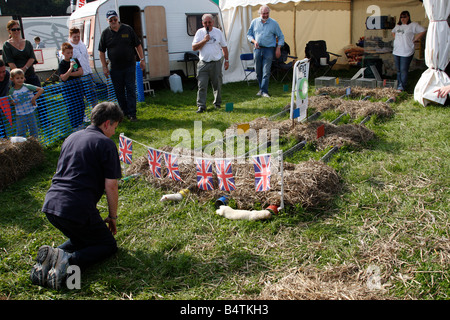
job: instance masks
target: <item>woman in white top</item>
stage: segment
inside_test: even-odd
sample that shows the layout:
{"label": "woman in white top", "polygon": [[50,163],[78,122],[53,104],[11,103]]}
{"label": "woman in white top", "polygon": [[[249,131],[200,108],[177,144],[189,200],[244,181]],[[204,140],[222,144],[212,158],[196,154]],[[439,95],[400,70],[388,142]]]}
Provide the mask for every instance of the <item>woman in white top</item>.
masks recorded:
{"label": "woman in white top", "polygon": [[96,87],[93,78],[93,73],[89,63],[89,55],[86,46],[81,39],[81,35],[80,30],[76,27],[72,27],[69,31],[69,41],[73,47],[73,58],[79,61],[83,70],[83,75],[81,79],[83,84],[84,95],[86,98],[86,100],[90,102],[92,109],[97,103]]}
{"label": "woman in white top", "polygon": [[392,31],[394,38],[394,47],[393,51],[394,59],[397,71],[398,90],[403,91],[406,89],[409,67],[414,55],[415,48],[414,43],[418,41],[426,34],[426,30],[416,22],[412,22],[408,11],[401,12],[399,21]]}

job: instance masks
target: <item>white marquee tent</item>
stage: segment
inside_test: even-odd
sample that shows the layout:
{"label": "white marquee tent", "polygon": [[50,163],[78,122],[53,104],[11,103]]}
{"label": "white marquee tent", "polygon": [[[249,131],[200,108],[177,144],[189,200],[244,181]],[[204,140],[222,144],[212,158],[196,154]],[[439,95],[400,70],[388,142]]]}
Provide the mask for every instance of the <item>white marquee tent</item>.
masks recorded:
{"label": "white marquee tent", "polygon": [[431,101],[443,104],[445,103],[446,98],[438,98],[435,91],[442,86],[446,85],[450,85],[450,78],[444,71],[450,60],[450,33],[447,19],[450,14],[450,2],[447,0],[424,0],[424,5],[430,21],[429,27],[426,40],[425,55],[425,61],[428,68],[422,75],[415,88],[414,95],[415,100],[419,101],[422,105],[426,106]]}
{"label": "white marquee tent", "polygon": [[[397,20],[401,11],[409,10],[414,21],[418,22],[425,27],[429,25],[421,0],[380,0],[376,1],[370,0],[219,0],[230,54],[230,68],[224,72],[224,83],[244,80],[244,75],[239,57],[241,53],[248,53],[253,51],[252,47],[245,37],[252,19],[258,16],[257,11],[261,5],[266,4],[271,8],[271,15],[279,24],[291,49],[291,55],[295,55],[300,59],[304,59],[304,49],[308,41],[315,40],[326,40],[328,51],[339,54],[344,55],[344,49],[347,45],[356,43],[360,37],[364,36],[366,18],[376,13],[368,9],[375,4],[380,9],[379,14],[394,16]],[[339,59],[338,63],[347,63],[344,57]]]}

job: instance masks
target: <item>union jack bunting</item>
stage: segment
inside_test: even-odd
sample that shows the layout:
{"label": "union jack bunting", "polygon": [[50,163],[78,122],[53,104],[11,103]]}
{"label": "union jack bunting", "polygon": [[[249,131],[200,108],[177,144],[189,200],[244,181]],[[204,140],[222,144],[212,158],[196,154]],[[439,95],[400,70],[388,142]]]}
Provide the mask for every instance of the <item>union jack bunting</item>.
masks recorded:
{"label": "union jack bunting", "polygon": [[215,160],[216,170],[217,175],[219,182],[219,189],[225,191],[232,191],[236,189],[235,183],[232,171],[231,160],[224,159],[222,160]]}
{"label": "union jack bunting", "polygon": [[212,190],[214,189],[213,185],[212,172],[212,162],[211,160],[195,158],[197,173],[197,181],[199,189],[204,190]]}
{"label": "union jack bunting", "polygon": [[255,177],[255,191],[266,191],[270,189],[270,165],[271,155],[259,155],[252,157],[254,163]]}
{"label": "union jack bunting", "polygon": [[162,156],[162,152],[156,150],[149,147],[148,152],[148,161],[150,169],[150,170],[155,178],[161,178],[161,168]]}
{"label": "union jack bunting", "polygon": [[164,153],[164,157],[166,166],[168,170],[168,176],[170,177],[175,181],[182,181],[180,174],[178,165],[177,160],[177,156],[172,154],[166,153]]}
{"label": "union jack bunting", "polygon": [[119,136],[119,160],[127,164],[131,164],[132,162],[132,140],[128,139],[124,136]]}

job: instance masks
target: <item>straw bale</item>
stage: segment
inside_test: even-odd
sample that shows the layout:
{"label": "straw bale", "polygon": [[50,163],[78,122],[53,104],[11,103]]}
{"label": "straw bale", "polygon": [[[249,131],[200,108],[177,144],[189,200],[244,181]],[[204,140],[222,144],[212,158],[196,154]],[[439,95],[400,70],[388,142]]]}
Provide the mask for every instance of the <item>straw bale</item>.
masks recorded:
{"label": "straw bale", "polygon": [[[299,142],[304,140],[315,143],[318,150],[323,150],[331,146],[349,146],[358,149],[364,144],[374,139],[375,135],[372,131],[363,125],[357,124],[353,124],[335,125],[328,122],[320,121],[315,121],[303,123],[299,123],[291,120],[275,121],[271,121],[266,118],[258,118],[248,123],[250,127],[256,131],[263,129],[267,129],[267,141],[271,141],[273,129],[278,129],[280,138],[283,136],[295,138]],[[317,140],[317,128],[324,124],[325,131],[325,135]],[[229,129],[235,129],[236,124],[230,127]],[[257,138],[261,138],[260,133]]]}
{"label": "straw bale", "polygon": [[37,140],[33,138],[28,138],[27,141],[19,143],[13,143],[6,139],[0,139],[0,190],[4,189],[4,188],[22,178],[29,172],[29,170],[43,162],[44,158],[43,148]]}
{"label": "straw bale", "polygon": [[[238,209],[248,210],[254,208],[258,204],[264,208],[271,204],[280,205],[280,194],[281,190],[280,177],[277,165],[271,164],[272,173],[270,182],[271,190],[264,192],[256,192],[253,163],[249,159],[243,163],[233,163],[232,168],[236,186],[236,190],[229,192],[218,190],[218,180],[214,169],[213,172],[213,180],[215,189],[211,191],[200,190],[197,185],[197,176],[195,164],[180,160],[179,167],[183,182],[172,180],[167,174],[163,164],[162,172],[164,177],[160,179],[154,177],[150,171],[146,157],[140,157],[128,168],[127,175],[140,173],[144,179],[155,187],[170,193],[174,193],[186,188],[190,189],[190,194],[196,196],[201,203],[216,199],[227,193],[234,200]],[[341,189],[341,181],[336,171],[322,162],[316,161],[309,161],[298,164],[284,163],[284,205],[293,205],[298,204],[304,207],[318,207],[327,204]],[[171,151],[169,146],[165,151]]]}
{"label": "straw bale", "polygon": [[[349,146],[358,149],[364,144],[374,139],[375,135],[372,131],[363,125],[357,124],[353,124],[335,125],[328,122],[320,121],[315,121],[302,124],[298,124],[289,132],[289,136],[296,138],[299,142],[304,140],[315,143],[317,150],[323,150],[331,146],[336,146],[340,147],[345,146]],[[323,137],[317,138],[317,129],[323,125],[325,133]]]}
{"label": "straw bale", "polygon": [[369,116],[376,115],[381,118],[386,118],[391,117],[394,113],[392,109],[387,103],[383,102],[377,102],[358,100],[349,100],[338,98],[333,98],[329,96],[313,96],[309,98],[309,107],[317,111],[322,112],[329,110],[334,110],[343,113],[345,112],[353,118],[361,117],[365,117]]}

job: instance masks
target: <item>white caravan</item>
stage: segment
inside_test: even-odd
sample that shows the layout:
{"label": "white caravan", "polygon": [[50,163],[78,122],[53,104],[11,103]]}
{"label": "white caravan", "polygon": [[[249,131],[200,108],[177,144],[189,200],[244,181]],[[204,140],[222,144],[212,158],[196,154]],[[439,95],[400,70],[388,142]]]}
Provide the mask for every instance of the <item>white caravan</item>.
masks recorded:
{"label": "white caravan", "polygon": [[165,79],[173,73],[183,73],[186,77],[194,76],[196,62],[189,60],[189,52],[192,52],[192,41],[196,31],[202,27],[201,16],[206,13],[212,13],[215,18],[215,26],[222,29],[222,19],[220,9],[214,1],[210,0],[97,0],[86,4],[71,14],[69,21],[70,27],[76,26],[81,30],[82,40],[86,45],[91,58],[91,66],[101,74],[102,66],[99,58],[98,45],[102,31],[109,26],[106,15],[109,10],[114,10],[118,13],[121,22],[130,25],[135,31],[142,42],[146,61],[146,70],[144,76],[144,83],[149,81]]}

